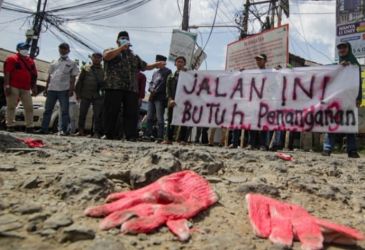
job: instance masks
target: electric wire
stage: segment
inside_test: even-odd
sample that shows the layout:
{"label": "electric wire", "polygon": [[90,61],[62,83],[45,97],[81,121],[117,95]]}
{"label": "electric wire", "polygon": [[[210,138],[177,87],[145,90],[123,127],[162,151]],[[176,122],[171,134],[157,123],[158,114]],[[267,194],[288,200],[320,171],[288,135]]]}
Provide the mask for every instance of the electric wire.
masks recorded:
{"label": "electric wire", "polygon": [[[300,14],[299,16],[299,21],[301,28],[303,36],[303,38],[305,42],[309,58],[312,59],[309,48],[307,39],[306,38],[303,26],[302,18]],[[300,11],[300,7],[298,2],[296,2],[298,10]]]}
{"label": "electric wire", "polygon": [[[307,45],[313,49],[315,51],[323,56],[327,59],[332,63],[333,63],[333,59],[332,59],[327,55],[313,46],[305,40],[306,45]],[[290,20],[291,19],[288,19],[291,26],[291,27],[295,29],[297,34],[298,34],[304,39],[303,33],[302,35],[300,32]]]}

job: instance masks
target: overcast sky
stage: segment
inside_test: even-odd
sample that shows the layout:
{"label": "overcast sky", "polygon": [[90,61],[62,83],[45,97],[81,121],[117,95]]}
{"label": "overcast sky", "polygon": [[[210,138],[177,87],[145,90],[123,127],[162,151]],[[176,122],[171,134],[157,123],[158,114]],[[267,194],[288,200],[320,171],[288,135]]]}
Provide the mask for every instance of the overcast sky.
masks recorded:
{"label": "overcast sky", "polygon": [[[182,9],[182,0],[152,0],[148,3],[132,11],[117,17],[93,23],[73,23],[65,24],[70,29],[91,41],[96,46],[101,50],[115,46],[116,35],[121,30],[128,30],[135,53],[148,62],[153,62],[156,54],[168,55],[173,26],[177,28],[181,25],[181,16],[177,5],[179,1]],[[335,1],[321,1],[317,2],[302,0],[290,0],[291,18],[283,22],[289,23],[290,31],[289,48],[290,52],[307,59],[325,64],[334,63],[335,29]],[[236,40],[238,36],[238,30],[233,28],[216,28],[206,48],[208,57],[201,69],[224,69],[226,49],[227,44]],[[11,50],[15,49],[16,43],[25,39],[24,33],[30,26],[29,20],[22,19],[14,20],[23,16],[17,13],[0,10],[0,29],[2,36],[0,43],[0,47]],[[190,25],[212,24],[217,0],[192,0],[190,20]],[[217,23],[234,24],[234,14],[242,9],[243,0],[220,0]],[[41,50],[39,59],[52,60],[58,57],[57,47],[60,41],[47,31],[41,35],[40,46]],[[71,43],[71,58],[85,60],[90,52],[75,43]],[[198,44],[204,45],[208,36],[210,28],[201,28],[191,32],[198,32]],[[8,0],[9,2],[36,9],[36,0]],[[254,33],[259,31],[257,25],[251,24],[249,30]],[[56,6],[59,1],[49,0],[50,7]],[[161,28],[146,28],[148,27],[163,27]],[[63,4],[68,1],[62,1]]]}

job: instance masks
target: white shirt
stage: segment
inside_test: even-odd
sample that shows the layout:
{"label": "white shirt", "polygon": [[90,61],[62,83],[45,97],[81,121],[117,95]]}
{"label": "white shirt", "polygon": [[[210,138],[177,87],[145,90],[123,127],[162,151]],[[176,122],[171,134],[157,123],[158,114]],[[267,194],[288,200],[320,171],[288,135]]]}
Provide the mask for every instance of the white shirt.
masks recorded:
{"label": "white shirt", "polygon": [[53,61],[51,64],[48,72],[50,76],[50,81],[49,83],[48,90],[55,91],[62,91],[69,90],[70,86],[70,82],[71,76],[77,76],[79,73],[79,69],[77,64],[68,57],[64,59],[62,58],[61,58],[56,61]]}

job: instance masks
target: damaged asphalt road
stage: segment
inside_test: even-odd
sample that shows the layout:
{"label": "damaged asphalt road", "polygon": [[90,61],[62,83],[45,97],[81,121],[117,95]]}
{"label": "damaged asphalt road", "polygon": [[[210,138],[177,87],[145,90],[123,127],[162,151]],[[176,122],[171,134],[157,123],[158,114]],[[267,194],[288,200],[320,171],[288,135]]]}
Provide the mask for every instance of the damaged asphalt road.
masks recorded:
{"label": "damaged asphalt road", "polygon": [[[70,249],[105,250],[138,249],[234,249],[277,249],[267,240],[255,237],[248,219],[244,197],[247,192],[256,192],[303,206],[314,215],[356,228],[365,233],[365,159],[348,159],[346,155],[335,155],[325,158],[316,153],[292,152],[295,162],[279,160],[273,152],[250,151],[191,145],[183,146],[179,145],[167,146],[151,143],[138,142],[106,141],[75,137],[33,136],[44,141],[46,147],[38,149],[29,149],[14,140],[5,133],[1,133],[0,152],[2,160],[0,167],[0,249]],[[151,234],[120,235],[118,228],[102,232],[98,227],[99,221],[85,216],[83,212],[87,207],[102,204],[109,193],[123,191],[144,186],[153,182],[162,176],[185,169],[190,169],[204,176],[220,196],[218,203],[192,219],[193,229],[192,238],[186,243],[182,243],[164,227]],[[352,248],[337,246],[329,246],[325,249],[365,249],[365,242],[360,242],[358,247]],[[12,135],[26,137],[21,132]],[[300,249],[299,243],[295,243],[294,249]]]}

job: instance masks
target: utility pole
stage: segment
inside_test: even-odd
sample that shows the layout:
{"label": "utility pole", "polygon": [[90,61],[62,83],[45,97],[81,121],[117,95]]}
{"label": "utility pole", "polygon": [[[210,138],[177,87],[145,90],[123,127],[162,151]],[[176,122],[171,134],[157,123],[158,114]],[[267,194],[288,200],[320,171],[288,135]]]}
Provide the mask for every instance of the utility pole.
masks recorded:
{"label": "utility pole", "polygon": [[275,17],[276,5],[276,1],[278,0],[272,0],[271,5],[272,9],[271,10],[271,23],[270,28],[274,28],[275,26]]}
{"label": "utility pole", "polygon": [[283,12],[282,5],[279,5],[278,10],[277,16],[278,18],[278,24],[277,24],[279,28],[281,26],[282,20],[282,14]]}
{"label": "utility pole", "polygon": [[39,53],[39,49],[38,44],[39,38],[42,28],[42,24],[44,19],[45,11],[47,3],[47,0],[44,0],[43,6],[43,10],[41,10],[42,6],[42,0],[38,0],[37,7],[37,11],[34,18],[32,36],[27,41],[27,43],[31,43],[30,57],[33,58],[37,57]]}
{"label": "utility pole", "polygon": [[246,3],[244,5],[243,15],[242,22],[241,27],[242,25],[242,29],[240,33],[240,39],[242,39],[246,37],[248,33],[248,23],[249,15],[250,1],[248,0],[246,0]]}
{"label": "utility pole", "polygon": [[189,12],[190,0],[184,0],[183,15],[182,26],[182,30],[187,31],[188,31],[189,27]]}

